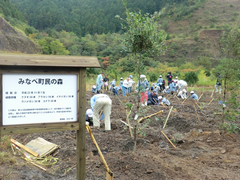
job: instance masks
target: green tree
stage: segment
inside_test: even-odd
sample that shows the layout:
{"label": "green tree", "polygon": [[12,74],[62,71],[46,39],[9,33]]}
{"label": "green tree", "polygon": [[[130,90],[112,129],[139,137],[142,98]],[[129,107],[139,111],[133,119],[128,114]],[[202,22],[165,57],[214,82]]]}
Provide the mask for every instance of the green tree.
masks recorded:
{"label": "green tree", "polygon": [[64,45],[58,40],[54,40],[56,41],[52,41],[50,44],[50,47],[53,55],[68,55],[69,53],[69,51],[65,49]]}
{"label": "green tree", "polygon": [[[126,11],[126,19],[120,19],[124,20],[125,24],[122,24],[122,28],[126,31],[124,35],[123,42],[126,51],[131,52],[136,63],[136,67],[138,74],[138,82],[139,82],[138,86],[140,87],[140,75],[143,71],[144,67],[143,63],[144,57],[151,57],[149,56],[164,54],[167,48],[165,42],[167,34],[162,30],[160,32],[160,25],[157,21],[161,13],[156,12],[152,15],[148,14],[142,14],[141,11],[137,13],[132,12],[131,13],[127,7],[127,3],[123,0],[122,1]],[[137,122],[134,127],[134,153],[136,150],[136,141],[137,137],[136,132],[138,124]],[[138,103],[137,110],[139,113],[140,98],[138,98]],[[140,97],[140,90],[139,88],[138,93],[138,97]],[[121,16],[116,16],[119,18]]]}
{"label": "green tree", "polygon": [[188,81],[186,82],[190,85],[193,85],[197,83],[197,81],[199,81],[197,74],[195,72],[191,71],[192,72],[186,72],[185,75],[185,79],[183,80]]}

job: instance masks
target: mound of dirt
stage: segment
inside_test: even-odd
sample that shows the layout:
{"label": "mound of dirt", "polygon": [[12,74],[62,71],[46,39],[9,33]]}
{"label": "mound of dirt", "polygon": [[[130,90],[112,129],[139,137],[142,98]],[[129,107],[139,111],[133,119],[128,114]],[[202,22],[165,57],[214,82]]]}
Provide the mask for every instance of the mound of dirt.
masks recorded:
{"label": "mound of dirt", "polygon": [[0,18],[0,50],[5,51],[18,51],[24,53],[31,54],[39,52],[35,44],[29,39],[21,33],[16,31],[13,27],[8,24],[1,16]]}

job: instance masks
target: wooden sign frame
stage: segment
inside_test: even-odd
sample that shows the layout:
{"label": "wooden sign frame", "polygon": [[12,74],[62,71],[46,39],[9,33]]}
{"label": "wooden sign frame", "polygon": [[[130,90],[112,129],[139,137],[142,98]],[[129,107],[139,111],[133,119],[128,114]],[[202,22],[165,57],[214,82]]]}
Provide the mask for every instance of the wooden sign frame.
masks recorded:
{"label": "wooden sign frame", "polygon": [[[77,180],[85,180],[85,170],[86,162],[85,158],[86,146],[86,139],[85,134],[86,130],[85,125],[86,101],[86,67],[100,67],[98,60],[94,57],[85,57],[63,56],[55,56],[33,55],[14,55],[0,54],[0,86],[1,84],[0,93],[0,139],[2,135],[20,134],[33,133],[38,133],[60,131],[70,131],[77,130]],[[45,123],[22,125],[11,125],[3,126],[2,113],[3,104],[2,89],[2,74],[77,74],[77,122],[50,123]]]}

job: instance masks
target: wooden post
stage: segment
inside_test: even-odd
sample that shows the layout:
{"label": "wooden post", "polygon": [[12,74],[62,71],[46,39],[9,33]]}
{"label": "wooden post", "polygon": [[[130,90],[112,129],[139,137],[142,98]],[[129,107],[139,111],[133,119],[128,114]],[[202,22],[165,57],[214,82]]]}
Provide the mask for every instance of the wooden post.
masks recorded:
{"label": "wooden post", "polygon": [[212,98],[214,91],[213,89],[211,97]]}
{"label": "wooden post", "polygon": [[170,143],[176,150],[176,147],[169,139],[164,133],[162,130],[161,132]]}
{"label": "wooden post", "polygon": [[80,68],[78,79],[78,113],[79,129],[77,132],[77,180],[85,180],[85,179],[86,173],[85,175],[86,160],[85,156],[86,150],[86,134],[85,136],[86,128],[85,122],[86,104],[86,68]]}
{"label": "wooden post", "polygon": [[0,70],[0,87],[1,85],[0,90],[0,141],[1,139],[1,126],[3,125],[2,122],[2,73]]}

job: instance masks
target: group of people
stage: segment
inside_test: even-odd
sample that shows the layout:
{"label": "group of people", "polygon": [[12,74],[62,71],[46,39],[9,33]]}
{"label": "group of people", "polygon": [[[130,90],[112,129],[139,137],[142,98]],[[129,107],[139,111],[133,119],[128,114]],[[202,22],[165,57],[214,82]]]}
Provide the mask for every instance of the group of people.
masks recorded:
{"label": "group of people", "polygon": [[110,83],[110,88],[109,85],[109,79],[106,74],[104,78],[103,79],[104,73],[102,73],[97,76],[96,85],[93,85],[92,88],[92,92],[95,93],[99,94],[102,88],[103,89],[106,91],[112,91],[114,95],[119,95],[119,90],[123,90],[122,91],[123,96],[127,96],[126,95],[131,93],[132,91],[132,87],[134,86],[135,82],[133,80],[133,76],[131,75],[127,78],[124,81],[123,78],[120,78],[120,85],[118,86],[116,85],[116,81],[114,78]]}

